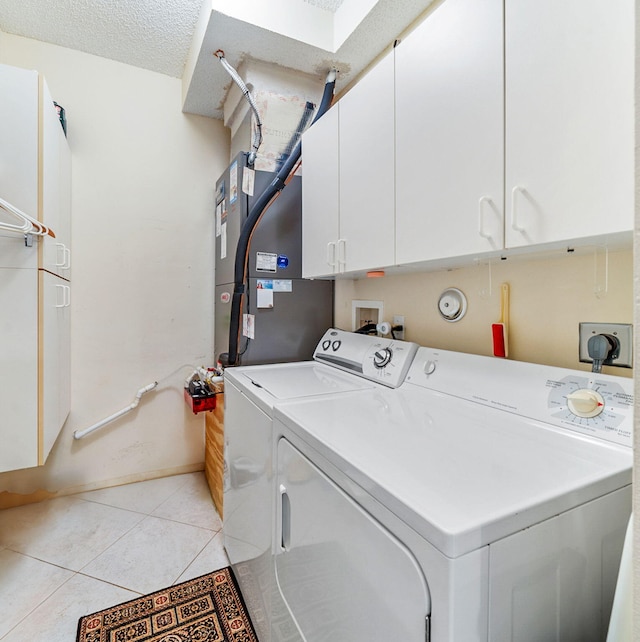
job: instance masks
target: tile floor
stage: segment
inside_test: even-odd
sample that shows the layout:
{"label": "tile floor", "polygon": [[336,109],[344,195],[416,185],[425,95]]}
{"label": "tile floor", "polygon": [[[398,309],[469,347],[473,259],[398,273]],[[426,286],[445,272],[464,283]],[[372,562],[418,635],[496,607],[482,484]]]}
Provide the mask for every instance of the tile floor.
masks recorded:
{"label": "tile floor", "polygon": [[214,508],[203,473],[190,473],[58,498],[48,501],[0,511],[0,641],[5,642],[74,642],[79,617],[176,583],[190,579],[228,565],[228,561],[222,545],[221,522]]}

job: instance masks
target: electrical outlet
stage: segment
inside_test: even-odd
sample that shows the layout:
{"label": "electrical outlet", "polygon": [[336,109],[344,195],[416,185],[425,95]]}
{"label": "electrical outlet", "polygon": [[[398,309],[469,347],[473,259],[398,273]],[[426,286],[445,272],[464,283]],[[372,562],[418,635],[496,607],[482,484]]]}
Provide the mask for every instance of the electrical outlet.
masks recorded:
{"label": "electrical outlet", "polygon": [[401,315],[394,315],[392,319],[392,328],[397,326],[401,326],[403,330],[397,330],[393,331],[393,334],[397,340],[404,340],[406,330],[405,323],[405,317]]}
{"label": "electrical outlet", "polygon": [[600,334],[611,335],[618,339],[620,346],[620,353],[617,358],[604,361],[604,365],[610,365],[618,367],[632,367],[633,348],[632,331],[632,324],[601,323],[579,323],[579,361],[585,363],[591,363],[594,361],[589,357],[587,344],[591,337]]}

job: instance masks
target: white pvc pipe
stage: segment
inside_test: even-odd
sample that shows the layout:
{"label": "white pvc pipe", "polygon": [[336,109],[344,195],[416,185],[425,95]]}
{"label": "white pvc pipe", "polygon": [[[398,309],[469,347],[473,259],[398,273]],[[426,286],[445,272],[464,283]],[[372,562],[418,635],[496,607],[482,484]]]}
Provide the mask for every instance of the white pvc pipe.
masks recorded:
{"label": "white pvc pipe", "polygon": [[102,420],[83,430],[74,432],[74,437],[76,440],[81,439],[92,432],[104,426],[134,409],[138,406],[141,397],[146,393],[154,389],[158,384],[158,382],[154,382],[144,387],[139,389],[134,400],[130,405]]}

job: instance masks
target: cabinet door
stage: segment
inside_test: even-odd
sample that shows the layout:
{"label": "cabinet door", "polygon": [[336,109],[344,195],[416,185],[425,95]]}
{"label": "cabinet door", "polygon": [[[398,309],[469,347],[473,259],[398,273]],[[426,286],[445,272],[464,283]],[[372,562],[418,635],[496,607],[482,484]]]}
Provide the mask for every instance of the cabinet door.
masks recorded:
{"label": "cabinet door", "polygon": [[306,640],[339,640],[343,642],[359,642],[363,640],[401,640],[405,642],[425,642],[425,618],[430,612],[430,595],[422,572],[411,552],[389,531],[366,512],[284,438],[277,445],[279,504],[275,563],[277,580],[281,594]]}
{"label": "cabinet door", "polygon": [[503,13],[501,0],[447,0],[396,48],[396,259],[398,264],[466,255],[501,249],[503,245]]}
{"label": "cabinet door", "polygon": [[38,269],[9,269],[1,268],[0,273],[0,377],[0,472],[36,466],[38,462],[37,422],[38,404],[38,311],[37,307]]}
{"label": "cabinet door", "polygon": [[366,270],[395,265],[395,192],[394,167],[395,153],[394,116],[394,56],[392,52],[381,61],[339,101],[340,114],[339,121],[340,193],[340,259],[344,264],[344,271]]}
{"label": "cabinet door", "polygon": [[303,209],[302,226],[303,277],[307,278],[331,276],[337,272],[337,243],[339,235],[338,223],[339,219],[339,191],[338,110],[337,105],[330,109],[302,136],[302,205]]}
{"label": "cabinet door", "polygon": [[43,465],[69,413],[70,399],[70,364],[69,353],[70,307],[71,295],[69,282],[43,270],[39,270],[40,307],[39,312],[39,391],[39,447],[38,464]]}
{"label": "cabinet door", "polygon": [[68,145],[50,94],[45,81],[41,78],[41,113],[40,148],[42,172],[40,182],[42,192],[39,219],[54,231],[55,237],[46,236],[43,242],[42,268],[68,279],[70,264],[70,155]]}
{"label": "cabinet door", "polygon": [[[38,76],[36,72],[0,64],[0,95],[2,99],[0,106],[0,197],[35,219],[38,215]],[[21,234],[0,231],[0,267],[37,268],[37,243],[27,250]],[[0,220],[12,224],[20,222],[0,209]]]}
{"label": "cabinet door", "polygon": [[507,247],[515,247],[530,244],[585,239],[603,234],[629,231],[633,228],[634,168],[634,1],[619,0],[612,4],[595,0],[567,0],[561,3],[550,0],[507,0],[505,9],[506,59],[506,139]]}

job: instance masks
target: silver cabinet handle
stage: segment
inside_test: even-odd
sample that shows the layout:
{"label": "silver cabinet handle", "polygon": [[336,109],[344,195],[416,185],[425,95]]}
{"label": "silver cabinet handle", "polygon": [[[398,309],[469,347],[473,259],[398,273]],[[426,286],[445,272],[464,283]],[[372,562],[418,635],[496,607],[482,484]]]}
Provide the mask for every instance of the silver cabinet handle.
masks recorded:
{"label": "silver cabinet handle", "polygon": [[519,186],[514,186],[511,192],[511,225],[513,230],[519,232],[524,232],[525,228],[521,224],[518,219],[517,202],[517,196],[518,192],[523,194],[527,191],[523,187]]}

